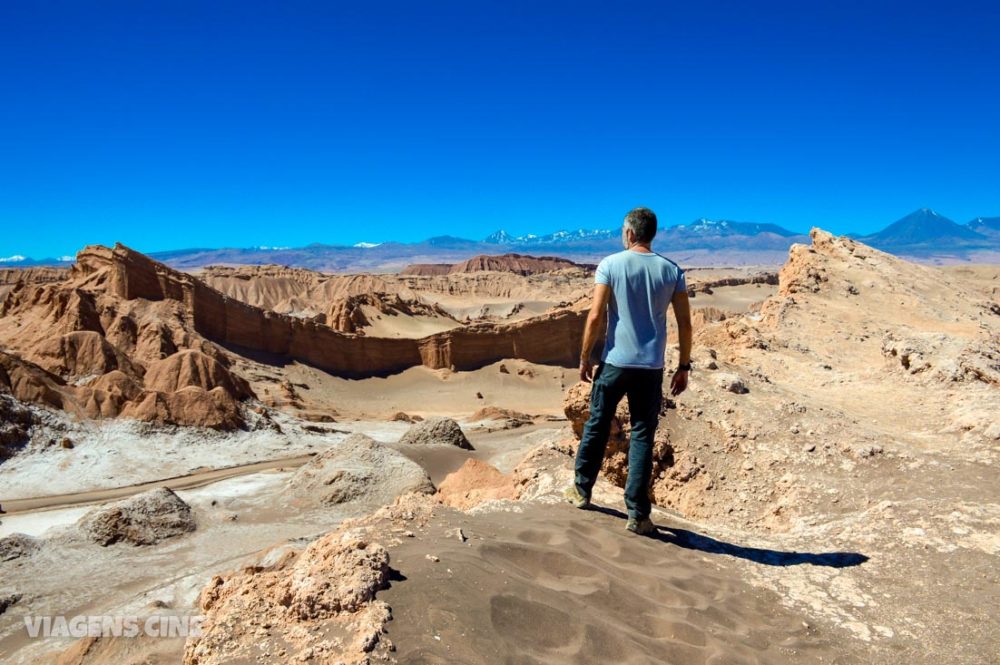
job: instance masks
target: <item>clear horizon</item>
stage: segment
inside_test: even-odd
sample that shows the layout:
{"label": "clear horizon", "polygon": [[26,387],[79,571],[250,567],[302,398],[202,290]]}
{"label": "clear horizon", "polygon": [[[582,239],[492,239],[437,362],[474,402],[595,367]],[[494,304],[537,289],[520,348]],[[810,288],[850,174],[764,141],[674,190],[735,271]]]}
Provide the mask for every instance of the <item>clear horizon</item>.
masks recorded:
{"label": "clear horizon", "polygon": [[961,225],[978,216],[1000,216],[1000,41],[1000,9],[991,2],[960,2],[934,8],[893,1],[827,8],[775,1],[750,7],[717,3],[681,8],[641,2],[613,8],[593,3],[439,3],[429,7],[393,2],[353,5],[162,2],[69,4],[6,3],[0,10],[0,55],[7,64],[0,75],[8,96],[1,108],[0,257],[20,255],[38,259],[71,255],[87,244],[122,242],[140,251],[397,241],[414,242],[442,234],[478,240],[501,228],[514,235],[615,227],[630,207],[649,205],[667,227],[702,217],[774,224],[802,233],[815,225],[837,233],[872,233],[919,208],[932,208]]}
{"label": "clear horizon", "polygon": [[[203,249],[208,250],[235,249],[283,250],[301,248],[313,244],[349,247],[362,243],[377,245],[387,242],[418,243],[437,237],[449,236],[461,239],[481,242],[490,234],[500,231],[508,231],[508,229],[499,228],[482,237],[469,237],[446,233],[435,236],[430,236],[409,241],[401,241],[391,238],[379,240],[362,240],[351,243],[323,242],[313,241],[298,245],[289,246],[273,245],[244,245],[226,244],[214,246],[194,245],[164,249],[140,249],[120,240],[107,243],[85,243],[89,245],[100,244],[112,245],[116,242],[120,242],[144,253],[151,254],[174,251]],[[4,264],[26,259],[35,260],[59,259],[67,262],[75,260],[75,252],[83,248],[83,244],[72,254],[33,256],[17,253],[0,257],[0,268]],[[547,230],[528,232],[540,236],[548,235],[561,231],[601,231],[614,230],[614,227],[596,228],[575,228],[561,227]],[[994,216],[979,215],[963,222],[958,221],[939,211],[930,209],[953,222],[963,225],[978,218],[998,217]],[[769,222],[758,222],[754,220],[743,220],[726,218],[711,221],[723,221],[766,224]],[[803,229],[783,227],[807,236],[811,227]],[[903,218],[901,217],[875,228],[870,232],[876,232]],[[705,218],[700,217],[689,221],[669,225],[669,227],[690,223]],[[836,229],[825,228],[823,229],[838,235],[851,232],[841,232]],[[905,216],[928,208],[918,208]],[[511,233],[512,236],[524,235]]]}

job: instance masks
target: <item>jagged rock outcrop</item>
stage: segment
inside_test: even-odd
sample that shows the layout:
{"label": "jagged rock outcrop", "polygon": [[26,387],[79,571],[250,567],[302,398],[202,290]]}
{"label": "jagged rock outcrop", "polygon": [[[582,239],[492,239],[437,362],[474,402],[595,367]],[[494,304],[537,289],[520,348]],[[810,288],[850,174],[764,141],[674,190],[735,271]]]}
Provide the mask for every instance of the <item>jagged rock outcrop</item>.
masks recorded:
{"label": "jagged rock outcrop", "polygon": [[381,637],[391,613],[388,605],[376,599],[376,593],[387,585],[390,573],[388,551],[379,543],[353,533],[349,523],[313,542],[301,552],[289,551],[274,562],[245,567],[241,570],[213,578],[201,593],[198,604],[205,617],[201,635],[187,640],[184,657],[184,665],[210,665],[255,660],[264,654],[279,656],[284,662],[342,663],[346,665],[369,663],[373,652],[385,657],[392,645]]}
{"label": "jagged rock outcrop", "polygon": [[324,318],[326,325],[338,331],[348,333],[363,333],[365,328],[371,324],[370,311],[388,316],[431,317],[449,320],[459,324],[447,311],[435,304],[426,303],[416,298],[405,299],[396,293],[367,293],[346,297],[332,304]]}
{"label": "jagged rock outcrop", "polygon": [[22,533],[14,533],[0,538],[0,563],[11,561],[24,557],[30,556],[40,549],[41,545],[39,539]]}
{"label": "jagged rock outcrop", "polygon": [[[0,393],[0,460],[10,456],[18,449],[25,445],[28,441],[30,428],[36,421],[35,415],[27,408],[10,395]],[[0,365],[0,374],[4,371]]]}
{"label": "jagged rock outcrop", "polygon": [[[0,303],[0,337],[6,345],[0,384],[21,400],[39,403],[86,417],[128,417],[173,424],[222,428],[243,427],[244,421],[240,401],[254,397],[246,381],[229,370],[230,355],[244,349],[297,360],[343,377],[385,376],[417,365],[458,370],[474,369],[505,358],[522,358],[536,363],[575,364],[573,348],[579,345],[585,313],[578,307],[561,309],[517,323],[465,326],[419,338],[378,338],[340,332],[317,321],[261,309],[222,294],[193,275],[181,273],[119,244],[113,248],[90,246],[81,251],[65,279],[34,284],[18,281]],[[447,312],[435,305],[425,305],[400,283],[379,292],[371,287],[388,282],[376,275],[327,280],[363,294],[330,313],[342,328],[357,328],[357,313],[367,306],[379,314],[426,315],[453,322]],[[299,271],[288,271],[283,279],[306,279]],[[245,282],[243,269],[226,279]],[[324,281],[317,273],[307,279]]]}
{"label": "jagged rock outcrop", "polygon": [[73,400],[74,392],[63,380],[38,366],[6,352],[0,351],[0,391],[9,392],[16,400],[44,405],[73,412],[80,413]]}
{"label": "jagged rock outcrop", "polygon": [[418,339],[367,338],[340,333],[324,325],[259,309],[225,296],[192,276],[177,272],[119,244],[115,249],[89,248],[80,253],[77,264],[83,274],[96,276],[102,273],[110,291],[123,298],[170,299],[184,303],[192,319],[195,331],[205,337],[222,343],[294,358],[339,375],[354,377],[391,374],[419,364],[435,368],[473,369],[504,358],[521,358],[540,363],[575,364],[575,355],[571,349],[581,339],[584,311],[563,310],[518,323],[503,325],[482,324],[445,332]]}
{"label": "jagged rock outcrop", "polygon": [[147,491],[124,500],[94,509],[79,519],[78,526],[86,537],[103,546],[123,542],[135,545],[150,545],[195,530],[196,526],[189,506],[168,488],[162,487]]}
{"label": "jagged rock outcrop", "polygon": [[449,445],[468,450],[474,449],[457,422],[449,418],[430,418],[412,425],[402,437],[398,443],[409,445]]}
{"label": "jagged rock outcrop", "polygon": [[0,300],[19,283],[23,285],[35,285],[62,281],[69,275],[69,267],[30,267],[26,268],[6,268],[0,269]]}
{"label": "jagged rock outcrop", "polygon": [[688,294],[695,297],[698,293],[704,293],[711,294],[715,288],[753,284],[778,285],[779,281],[778,273],[774,272],[762,272],[744,276],[735,276],[694,282],[688,286]]}
{"label": "jagged rock outcrop", "polygon": [[32,356],[36,363],[50,372],[68,378],[95,376],[102,375],[115,370],[120,370],[130,377],[142,377],[142,370],[133,364],[123,352],[108,342],[104,336],[94,330],[81,330],[44,340],[34,349]]}
{"label": "jagged rock outcrop", "polygon": [[360,433],[354,433],[317,456],[298,470],[287,482],[287,495],[297,504],[337,505],[352,501],[361,501],[374,506],[390,503],[399,495],[412,492],[429,493],[435,490],[426,472],[420,466],[400,453]]}

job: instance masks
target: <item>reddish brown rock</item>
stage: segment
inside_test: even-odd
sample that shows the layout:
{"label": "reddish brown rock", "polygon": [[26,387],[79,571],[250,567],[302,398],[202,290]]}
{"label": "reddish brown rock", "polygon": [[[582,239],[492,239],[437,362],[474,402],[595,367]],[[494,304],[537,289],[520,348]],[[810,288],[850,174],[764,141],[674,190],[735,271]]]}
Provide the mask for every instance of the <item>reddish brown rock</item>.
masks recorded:
{"label": "reddish brown rock", "polygon": [[61,336],[49,338],[37,346],[31,354],[32,358],[37,364],[50,371],[61,376],[74,377],[101,375],[119,369],[131,376],[141,376],[141,370],[137,369],[129,359],[96,331],[86,330],[71,332]]}
{"label": "reddish brown rock", "polygon": [[224,430],[238,429],[244,422],[239,406],[233,396],[220,387],[207,391],[199,387],[190,386],[174,392],[145,391],[135,399],[127,403],[120,412],[121,416],[145,421]]}
{"label": "reddish brown rock", "polygon": [[175,353],[163,360],[150,364],[145,377],[145,385],[147,389],[163,392],[173,392],[188,387],[197,387],[207,391],[219,388],[235,399],[241,399],[254,396],[245,380],[233,375],[217,360],[197,350],[189,349]]}
{"label": "reddish brown rock", "polygon": [[404,299],[399,294],[389,293],[368,293],[349,296],[334,303],[325,316],[326,325],[338,331],[348,333],[358,333],[371,323],[365,311],[366,307],[387,316],[405,315],[410,316],[430,316],[453,320],[453,317],[440,307],[434,304],[429,304],[414,298]]}
{"label": "reddish brown rock", "polygon": [[486,501],[507,499],[512,500],[517,498],[517,488],[513,478],[500,472],[496,467],[480,460],[470,459],[465,462],[462,467],[447,476],[438,487],[437,498],[445,504],[462,510],[466,510]]}

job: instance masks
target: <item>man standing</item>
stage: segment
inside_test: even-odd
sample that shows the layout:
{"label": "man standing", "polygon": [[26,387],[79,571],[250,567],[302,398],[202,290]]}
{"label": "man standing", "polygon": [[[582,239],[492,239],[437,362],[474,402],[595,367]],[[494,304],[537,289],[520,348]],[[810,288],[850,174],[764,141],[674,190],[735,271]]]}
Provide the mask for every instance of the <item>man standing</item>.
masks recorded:
{"label": "man standing", "polygon": [[[692,327],[684,273],[674,262],[652,251],[651,244],[657,229],[657,218],[651,210],[639,207],[629,212],[622,227],[622,239],[625,250],[602,259],[596,270],[594,299],[585,327],[580,366],[581,381],[592,381],[590,412],[577,452],[574,485],[566,490],[567,499],[579,508],[589,508],[591,493],[601,467],[615,411],[622,397],[627,397],[631,428],[625,501],[628,511],[627,529],[638,534],[650,534],[657,529],[650,519],[651,505],[648,493],[652,468],[653,441],[662,400],[662,388],[667,337],[667,308],[672,303],[678,326],[680,351],[679,365],[671,380],[671,394],[677,396],[687,388],[692,340]],[[593,368],[590,356],[607,311],[607,333],[600,364]]]}

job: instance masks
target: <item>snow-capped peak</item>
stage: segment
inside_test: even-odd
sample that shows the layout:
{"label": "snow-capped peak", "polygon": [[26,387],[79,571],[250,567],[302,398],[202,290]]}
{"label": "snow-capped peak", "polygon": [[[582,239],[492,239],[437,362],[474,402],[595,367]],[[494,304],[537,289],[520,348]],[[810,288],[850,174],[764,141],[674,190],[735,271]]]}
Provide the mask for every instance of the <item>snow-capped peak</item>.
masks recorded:
{"label": "snow-capped peak", "polygon": [[484,242],[498,244],[506,244],[516,240],[514,237],[509,234],[506,230],[501,229],[484,238]]}
{"label": "snow-capped peak", "polygon": [[353,247],[358,248],[368,249],[378,247],[381,243],[362,242],[358,242],[353,245]]}

